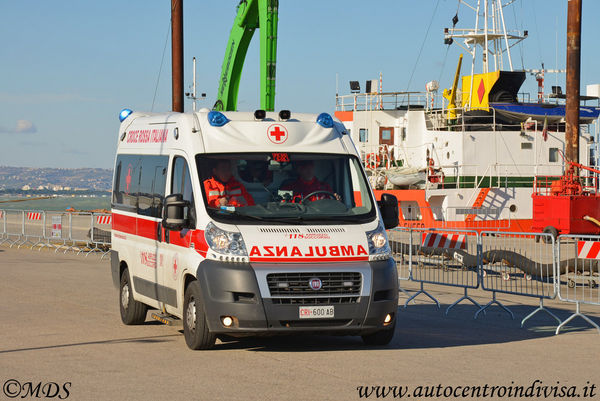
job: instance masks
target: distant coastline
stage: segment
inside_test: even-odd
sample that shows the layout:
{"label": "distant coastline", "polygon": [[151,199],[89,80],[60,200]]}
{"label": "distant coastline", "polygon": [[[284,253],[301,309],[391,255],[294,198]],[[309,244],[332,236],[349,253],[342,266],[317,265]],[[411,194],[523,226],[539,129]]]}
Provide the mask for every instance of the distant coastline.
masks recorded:
{"label": "distant coastline", "polygon": [[27,197],[19,196],[8,196],[0,195],[0,210],[29,210],[52,211],[65,211],[69,209],[73,209],[77,211],[110,210],[110,205],[111,199],[110,194],[105,193],[101,195],[92,195],[54,196],[50,197],[36,196]]}
{"label": "distant coastline", "polygon": [[111,190],[111,186],[113,173],[112,169],[90,168],[75,168],[71,169],[63,168],[36,168],[22,167],[0,166],[0,195],[4,194],[17,195],[30,195],[49,194],[66,195],[73,194],[84,195],[89,195],[93,192],[107,192]]}

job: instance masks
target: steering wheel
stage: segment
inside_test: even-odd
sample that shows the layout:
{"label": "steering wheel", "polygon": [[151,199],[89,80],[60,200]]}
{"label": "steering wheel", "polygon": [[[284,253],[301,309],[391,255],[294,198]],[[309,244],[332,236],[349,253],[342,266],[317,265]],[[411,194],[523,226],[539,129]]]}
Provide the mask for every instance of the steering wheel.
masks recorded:
{"label": "steering wheel", "polygon": [[[315,195],[318,194],[323,194],[328,195],[331,199],[336,200],[337,200],[335,194],[329,191],[322,190],[318,190],[313,192],[312,192],[306,196],[304,198],[301,203],[304,204],[309,201],[311,201],[310,198]],[[317,200],[319,199],[314,199]]]}

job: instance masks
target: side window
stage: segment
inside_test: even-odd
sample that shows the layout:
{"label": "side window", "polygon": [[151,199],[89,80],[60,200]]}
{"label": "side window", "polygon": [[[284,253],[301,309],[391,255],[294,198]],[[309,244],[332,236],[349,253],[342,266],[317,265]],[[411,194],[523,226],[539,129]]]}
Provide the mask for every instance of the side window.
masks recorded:
{"label": "side window", "polygon": [[171,189],[171,194],[183,194],[183,200],[189,201],[191,206],[188,211],[186,208],[186,215],[183,217],[194,220],[194,198],[190,172],[186,160],[182,157],[176,156],[173,162]]}
{"label": "side window", "polygon": [[138,193],[140,177],[140,157],[137,155],[118,155],[115,169],[115,173],[113,193],[113,197],[112,201],[115,208],[132,211],[136,211],[138,200]]}
{"label": "side window", "polygon": [[559,160],[559,149],[557,148],[550,148],[549,151],[549,162],[558,162]]}
{"label": "side window", "polygon": [[142,156],[140,166],[140,178],[138,198],[138,214],[158,218],[162,218],[162,210],[165,193],[166,178],[166,174],[168,163],[168,156]]}

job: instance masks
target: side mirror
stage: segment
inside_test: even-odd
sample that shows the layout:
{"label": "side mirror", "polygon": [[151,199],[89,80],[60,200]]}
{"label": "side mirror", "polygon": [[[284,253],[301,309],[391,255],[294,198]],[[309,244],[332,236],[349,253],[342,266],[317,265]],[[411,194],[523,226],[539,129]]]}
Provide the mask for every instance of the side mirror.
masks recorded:
{"label": "side mirror", "polygon": [[188,220],[184,216],[184,209],[189,206],[189,202],[184,200],[182,194],[173,194],[165,197],[164,208],[164,217],[162,223],[163,227],[169,230],[180,231],[187,226]]}
{"label": "side mirror", "polygon": [[381,200],[377,202],[383,219],[384,229],[391,229],[397,227],[399,223],[399,215],[398,202],[396,196],[389,194],[385,193],[381,195]]}

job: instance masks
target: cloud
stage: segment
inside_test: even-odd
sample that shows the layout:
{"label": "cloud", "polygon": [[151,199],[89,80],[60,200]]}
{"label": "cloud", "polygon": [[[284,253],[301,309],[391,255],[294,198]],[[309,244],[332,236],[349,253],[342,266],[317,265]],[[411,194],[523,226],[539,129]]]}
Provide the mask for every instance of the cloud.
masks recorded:
{"label": "cloud", "polygon": [[17,120],[15,128],[7,128],[0,125],[0,133],[11,134],[25,134],[36,133],[37,129],[35,125],[30,121],[26,120]]}

